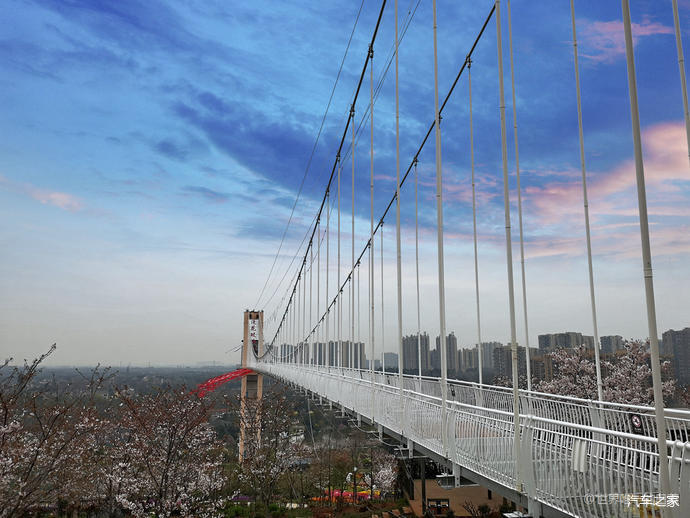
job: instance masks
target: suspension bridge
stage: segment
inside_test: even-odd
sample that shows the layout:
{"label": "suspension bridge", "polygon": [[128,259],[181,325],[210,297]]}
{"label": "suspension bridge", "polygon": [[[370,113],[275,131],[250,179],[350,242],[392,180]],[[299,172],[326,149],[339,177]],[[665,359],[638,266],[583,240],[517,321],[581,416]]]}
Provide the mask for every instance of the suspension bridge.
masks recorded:
{"label": "suspension bridge", "polygon": [[[386,2],[382,2],[324,192],[278,312],[264,324],[263,312],[253,310],[245,319],[244,364],[258,373],[280,379],[372,426],[377,432],[398,438],[410,456],[424,455],[447,467],[449,478],[458,485],[464,478],[486,486],[529,510],[531,516],[607,517],[612,516],[687,516],[690,509],[690,411],[664,408],[658,338],[632,27],[628,0],[621,2],[640,229],[642,267],[655,406],[638,406],[604,399],[593,269],[575,7],[571,0],[571,38],[574,66],[574,101],[577,106],[583,208],[582,228],[586,249],[598,397],[592,400],[537,392],[531,385],[522,205],[510,2],[496,2],[490,8],[445,97],[439,97],[436,1],[433,6],[434,113],[418,148],[404,168],[400,154],[399,81],[398,51],[406,25],[399,28],[398,5],[395,1],[395,42],[391,60],[395,77],[395,189],[382,214],[375,214],[375,98],[380,90],[374,79],[374,57]],[[441,142],[444,107],[461,84],[468,91],[475,296],[479,369],[476,383],[447,378],[447,348],[440,344],[440,377],[428,377],[422,373],[419,274],[418,168],[423,148],[434,146],[438,314],[439,337],[447,337],[444,250],[444,185]],[[503,188],[509,333],[511,350],[512,388],[493,386],[483,379],[479,275],[472,96],[472,57],[479,42],[496,37],[498,111]],[[416,293],[418,373],[403,373],[403,326],[401,256],[401,191],[414,188],[415,280],[404,290]],[[510,198],[506,96],[511,95],[520,259],[521,296],[524,313],[527,389],[518,388],[518,345],[513,260],[513,218]],[[395,307],[397,373],[384,370],[385,320],[384,301]],[[395,297],[386,301],[384,289],[384,224],[395,233]],[[368,164],[369,196],[356,197],[355,178],[362,178],[362,163],[355,163],[355,148],[366,125],[370,127]],[[690,128],[678,6],[672,1],[687,139],[690,145]],[[369,228],[364,243],[356,243],[355,205],[370,208]],[[343,253],[344,215],[348,201],[350,214],[348,255]],[[351,200],[342,200],[341,190],[350,172]],[[510,85],[504,85],[504,64],[510,65]],[[507,29],[509,56],[503,56]],[[368,291],[361,296],[361,277]]]}

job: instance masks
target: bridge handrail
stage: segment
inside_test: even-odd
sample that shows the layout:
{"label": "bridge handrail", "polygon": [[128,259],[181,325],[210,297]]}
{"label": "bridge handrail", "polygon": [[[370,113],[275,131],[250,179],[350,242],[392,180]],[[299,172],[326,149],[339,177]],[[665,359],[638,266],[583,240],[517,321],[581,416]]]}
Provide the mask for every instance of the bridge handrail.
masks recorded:
{"label": "bridge handrail", "polygon": [[[596,407],[605,410],[607,406],[626,411],[635,410],[652,415],[655,408],[647,406],[589,399],[520,389],[519,394],[531,400],[562,401],[572,402],[583,408],[589,409]],[[331,377],[340,377],[370,383],[370,371],[365,369],[343,369],[334,367],[327,369],[322,366],[297,366],[293,364],[291,368],[316,371]],[[475,389],[486,392],[497,392],[512,395],[511,388],[493,385],[481,384],[464,380],[454,380],[448,380],[449,385]],[[383,383],[379,381],[375,381],[376,386],[395,388],[399,390],[397,383],[398,374],[378,371],[374,371],[376,377],[385,377],[392,383]],[[690,421],[690,410],[670,408],[664,408],[666,416],[674,419]],[[440,378],[429,376],[422,376],[403,374],[404,380],[421,380],[439,384],[440,389]],[[440,397],[416,391],[410,391],[422,395],[440,399]],[[348,372],[357,372],[361,376],[347,376]],[[408,392],[410,389],[403,388]],[[449,403],[454,400],[449,399]]]}
{"label": "bridge handrail", "polygon": [[[657,437],[651,436],[634,434],[621,431],[602,428],[584,424],[565,421],[561,421],[532,414],[521,414],[521,420],[531,420],[532,422],[545,423],[558,426],[562,426],[596,434],[602,434],[635,441],[644,442],[656,445],[658,441]],[[485,412],[489,412],[500,415],[507,417],[503,422],[512,422],[513,416],[512,412],[491,408],[483,407],[457,401],[448,401],[449,408],[462,408]],[[441,398],[407,389],[403,389],[403,395],[411,396],[419,399],[430,400],[434,404],[440,407],[442,403]],[[375,383],[375,387],[380,385],[380,388],[388,391],[398,393],[397,389],[389,385]],[[690,450],[690,442],[678,441],[672,441],[678,447],[683,447]],[[643,450],[636,450],[645,453],[650,453]],[[363,380],[366,384],[371,382],[367,380]]]}
{"label": "bridge handrail", "polygon": [[[561,423],[569,423],[616,433],[629,434],[634,431],[630,422],[631,413],[638,413],[642,418],[642,436],[656,437],[656,425],[652,408],[639,405],[632,405],[599,401],[532,391],[521,390],[519,402],[521,415],[528,415]],[[448,404],[473,404],[478,408],[498,410],[512,414],[513,399],[509,388],[486,385],[460,380],[449,380]],[[303,372],[316,374],[337,380],[346,380],[358,383],[371,384],[371,370],[337,368],[321,366],[289,364],[291,369],[297,368]],[[403,375],[403,390],[431,399],[426,401],[440,401],[440,378],[425,376]],[[674,441],[679,439],[683,442],[690,440],[690,412],[666,408],[665,415],[669,441]],[[398,374],[374,371],[374,388],[380,391],[395,392],[400,390]]]}
{"label": "bridge handrail", "polygon": [[[268,364],[257,367],[267,373],[302,387],[378,424],[418,445],[505,487],[515,488],[537,500],[573,516],[592,518],[608,515],[627,516],[625,507],[617,510],[588,503],[583,499],[585,494],[651,494],[659,492],[659,453],[653,418],[643,413],[643,434],[631,433],[626,404],[603,408],[577,398],[555,399],[524,391],[520,394],[520,446],[517,460],[513,454],[514,421],[512,398],[504,398],[503,389],[492,391],[476,384],[466,383],[456,385],[456,394],[461,400],[447,398],[447,413],[442,412],[442,400],[439,394],[427,393],[439,390],[439,379],[430,377],[420,381],[418,376],[407,376],[401,391],[398,374],[377,373],[372,381],[371,371],[331,369],[291,364]],[[690,477],[690,441],[686,432],[690,431],[685,419],[676,421],[676,434],[671,430],[667,445],[671,462],[671,492],[687,496]],[[512,406],[503,405],[508,399]],[[471,400],[470,395],[480,396]],[[667,415],[667,421],[675,420]]]}
{"label": "bridge handrail", "polygon": [[[572,396],[520,389],[518,393],[522,396],[533,396],[532,399],[560,400],[574,403],[586,408],[590,408],[594,405],[600,408],[610,407],[628,411],[635,410],[643,413],[654,414],[654,408],[650,406],[583,398]],[[447,379],[449,385],[459,386],[491,392],[495,392],[509,394],[512,398],[512,391],[511,387],[505,387],[455,379]],[[332,367],[330,371],[321,366],[307,366],[306,368],[313,369],[337,375],[341,371],[345,377],[354,378],[344,374],[348,372],[358,372],[365,376],[369,375],[370,371],[365,369],[343,369]],[[690,421],[690,409],[664,408],[664,412],[669,417]],[[421,380],[440,384],[440,377],[403,374],[403,380]],[[399,377],[398,373],[374,371],[376,376],[385,376],[391,379],[395,379]]]}

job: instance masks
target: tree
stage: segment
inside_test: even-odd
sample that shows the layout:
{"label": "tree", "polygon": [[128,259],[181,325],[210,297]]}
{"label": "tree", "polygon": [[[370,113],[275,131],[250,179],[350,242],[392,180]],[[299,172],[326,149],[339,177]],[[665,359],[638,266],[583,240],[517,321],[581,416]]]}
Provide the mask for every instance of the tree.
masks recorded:
{"label": "tree", "polygon": [[239,398],[231,403],[237,416],[245,430],[244,441],[244,452],[242,460],[237,466],[237,478],[243,491],[254,497],[255,501],[261,502],[265,510],[274,500],[280,480],[296,459],[297,446],[291,438],[292,412],[292,405],[281,391],[265,391],[261,399],[247,399],[242,406]]}
{"label": "tree", "polygon": [[37,380],[41,363],[57,349],[54,343],[47,352],[31,362],[25,360],[23,366],[10,367],[11,359],[7,359],[0,367],[0,500],[3,504],[0,513],[2,517],[23,516],[41,507],[54,506],[60,501],[75,504],[83,497],[80,491],[89,482],[83,467],[89,444],[88,439],[103,425],[94,404],[96,391],[102,387],[108,376],[108,371],[96,367],[89,376],[85,376],[81,387],[62,386],[53,380]]}
{"label": "tree", "polygon": [[[609,361],[603,362],[607,374],[603,382],[604,400],[641,405],[652,405],[654,400],[652,383],[651,356],[649,349],[649,342],[635,341],[625,342],[626,354],[619,358],[615,362]],[[676,391],[676,381],[672,376],[671,363],[664,360],[661,364],[662,382],[662,392],[665,404],[670,404]]]}
{"label": "tree", "polygon": [[583,398],[588,399],[597,399],[597,386],[595,365],[587,354],[587,350],[584,346],[572,349],[559,348],[554,353],[549,353],[554,367],[554,375],[552,380],[548,381],[541,380],[534,386],[537,391]]}
{"label": "tree", "polygon": [[[495,375],[492,381],[492,385],[503,387],[512,388],[512,376]],[[527,390],[527,377],[523,374],[519,374],[518,379],[518,385],[520,389]]]}
{"label": "tree", "polygon": [[147,516],[154,512],[157,516],[169,516],[174,514],[202,516],[214,512],[224,504],[222,493],[225,478],[223,470],[224,446],[208,422],[213,400],[209,398],[199,398],[184,387],[167,386],[150,395],[137,395],[120,388],[115,394],[121,404],[118,423],[109,428],[109,436],[105,441],[103,465],[109,467],[102,475],[114,492],[117,503],[135,516]]}
{"label": "tree", "polygon": [[[638,341],[628,341],[624,343],[625,353],[610,360],[602,361],[602,372],[603,398],[607,401],[639,405],[653,405],[653,394],[649,343]],[[589,399],[597,399],[596,374],[594,362],[590,359],[583,347],[574,350],[560,349],[550,354],[554,365],[554,379],[549,381],[541,381],[534,386],[537,391]],[[662,390],[665,402],[670,403],[676,391],[676,382],[671,376],[671,369],[669,361],[664,361],[661,366],[663,379]]]}
{"label": "tree", "polygon": [[283,493],[303,505],[311,498],[319,494],[319,481],[318,464],[321,464],[317,460],[318,453],[305,443],[300,444],[294,444],[292,449],[293,457],[292,462],[281,481],[285,488]]}
{"label": "tree", "polygon": [[380,490],[382,496],[393,493],[396,487],[396,483],[398,476],[398,463],[394,456],[381,448],[373,449],[374,479],[373,484]]}
{"label": "tree", "polygon": [[678,389],[678,399],[680,404],[685,408],[690,408],[690,386],[685,386]]}

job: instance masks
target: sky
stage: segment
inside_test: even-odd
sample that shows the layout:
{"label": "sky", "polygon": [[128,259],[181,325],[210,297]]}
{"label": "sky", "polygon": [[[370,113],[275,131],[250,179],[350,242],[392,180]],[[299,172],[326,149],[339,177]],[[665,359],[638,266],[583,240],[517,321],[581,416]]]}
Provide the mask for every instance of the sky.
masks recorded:
{"label": "sky", "polygon": [[[264,309],[267,336],[273,336],[283,312],[334,162],[380,8],[381,2],[266,2],[184,1],[6,0],[0,8],[0,104],[0,358],[33,358],[57,342],[50,364],[179,365],[238,362],[244,309]],[[536,345],[538,334],[565,331],[592,334],[569,2],[513,2],[511,15],[516,101],[514,119],[506,1],[501,10],[518,343]],[[620,2],[575,1],[597,314],[600,334],[647,337],[630,109]],[[671,0],[631,0],[631,7],[659,332],[690,326],[690,173]],[[471,75],[482,341],[510,339],[502,174],[496,28],[493,16],[473,53]],[[447,330],[466,348],[477,341],[473,246],[468,72],[464,71],[444,110],[441,125]],[[404,175],[434,117],[434,75],[431,1],[400,1],[399,97],[400,167]],[[374,213],[377,221],[396,192],[395,120],[394,1],[386,3],[374,48]],[[419,154],[418,172],[420,305],[421,327],[435,337],[439,328],[434,135]],[[444,99],[494,3],[485,0],[469,2],[438,1],[438,94]],[[384,275],[380,275],[380,236],[376,238],[375,300],[376,343],[393,352],[397,333],[395,212],[391,210],[383,225]],[[355,107],[355,253],[361,253],[369,236],[370,126],[368,116],[370,81],[368,68]],[[401,259],[403,335],[417,332],[414,181],[412,172],[401,190]],[[352,136],[348,133],[342,153],[341,202],[341,280],[352,268]],[[522,202],[528,330],[526,336],[521,282],[514,125],[517,129]],[[325,311],[325,241],[319,266],[311,269],[312,322]],[[368,262],[360,269],[357,338],[368,337]],[[329,297],[334,297],[337,208],[331,212]],[[690,54],[690,1],[679,1],[684,54]],[[289,227],[284,232],[303,178],[304,184]],[[317,274],[322,286],[316,302]]]}

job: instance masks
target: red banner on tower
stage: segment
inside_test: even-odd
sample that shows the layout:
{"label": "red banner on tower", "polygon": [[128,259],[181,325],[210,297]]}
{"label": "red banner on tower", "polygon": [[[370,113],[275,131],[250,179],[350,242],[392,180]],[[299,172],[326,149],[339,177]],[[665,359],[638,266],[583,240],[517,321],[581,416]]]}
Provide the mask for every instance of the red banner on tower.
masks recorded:
{"label": "red banner on tower", "polygon": [[242,368],[237,370],[220,375],[210,379],[198,385],[198,387],[192,392],[197,394],[199,397],[203,397],[210,392],[214,391],[219,386],[231,380],[245,376],[254,372],[250,369],[246,368]]}

